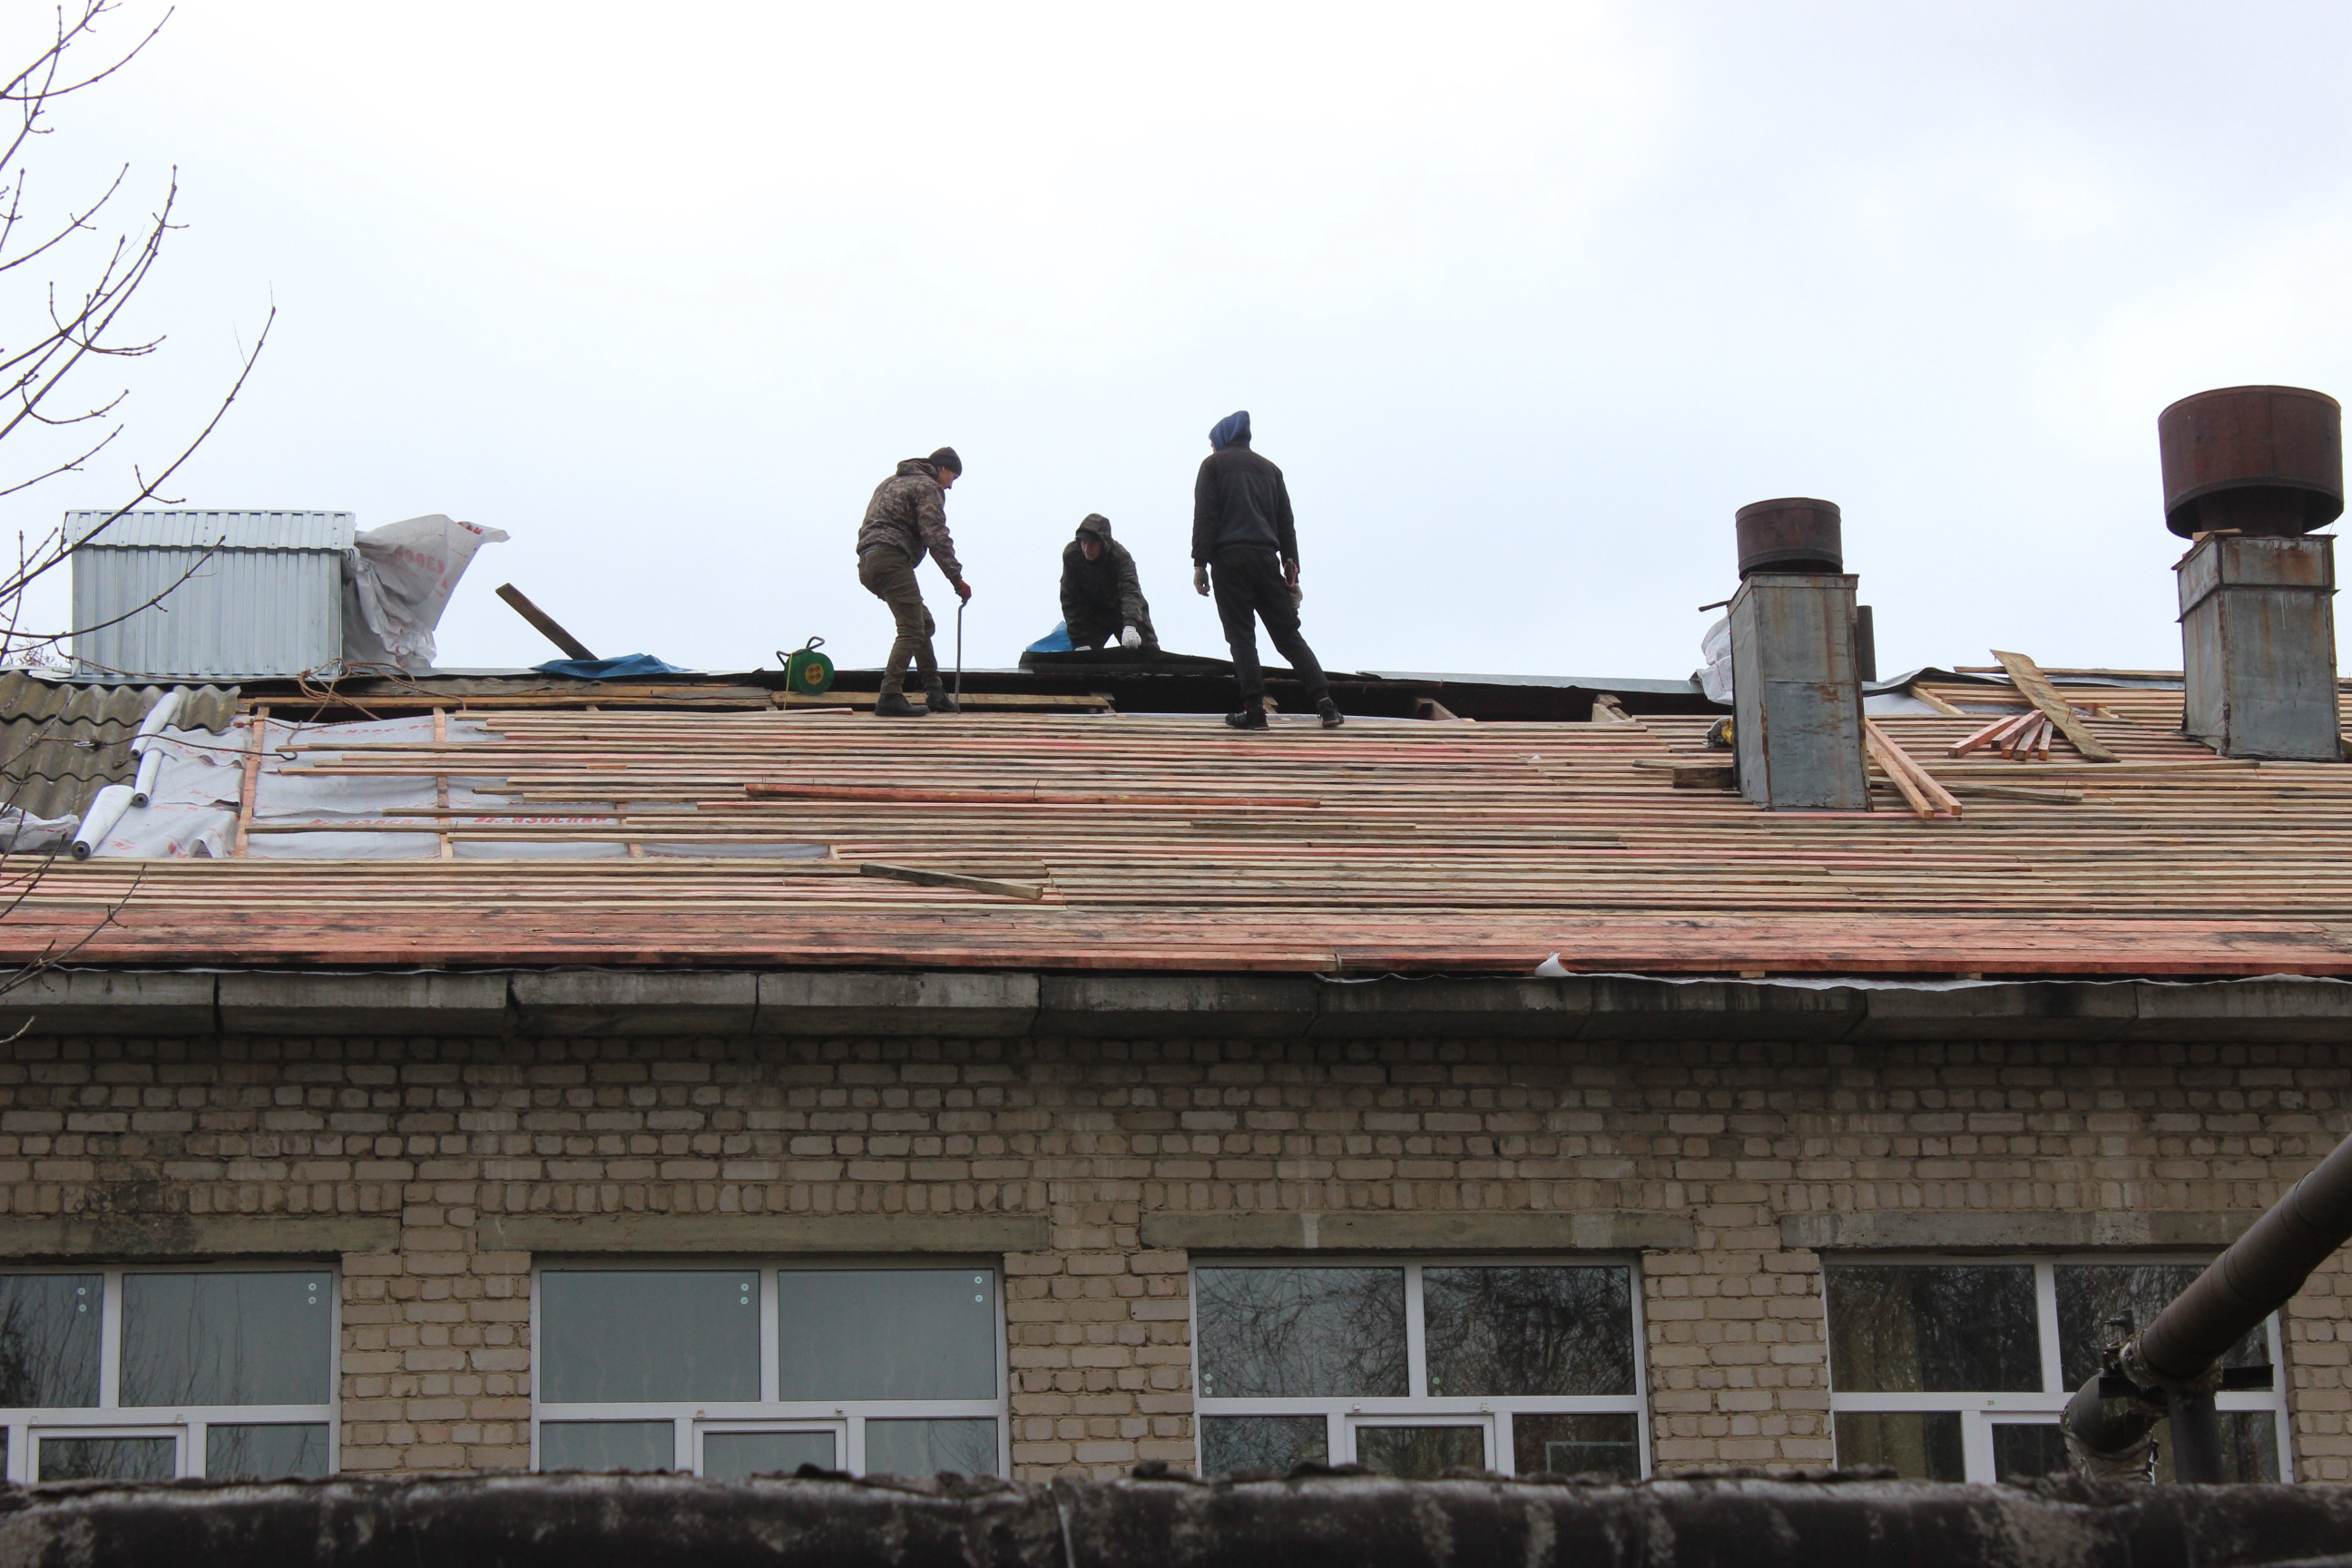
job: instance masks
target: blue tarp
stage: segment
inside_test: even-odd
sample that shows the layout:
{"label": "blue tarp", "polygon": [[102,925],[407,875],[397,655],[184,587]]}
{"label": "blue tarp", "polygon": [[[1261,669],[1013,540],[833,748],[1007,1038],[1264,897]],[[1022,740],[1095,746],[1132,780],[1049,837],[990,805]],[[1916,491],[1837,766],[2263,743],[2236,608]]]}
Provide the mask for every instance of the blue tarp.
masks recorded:
{"label": "blue tarp", "polygon": [[533,668],[538,673],[587,679],[612,679],[670,674],[688,673],[651,655],[634,654],[614,658],[586,660],[565,659],[548,662]]}
{"label": "blue tarp", "polygon": [[1056,652],[1074,651],[1074,646],[1068,636],[1066,622],[1057,622],[1056,626],[1045,636],[1027,647],[1024,652]]}

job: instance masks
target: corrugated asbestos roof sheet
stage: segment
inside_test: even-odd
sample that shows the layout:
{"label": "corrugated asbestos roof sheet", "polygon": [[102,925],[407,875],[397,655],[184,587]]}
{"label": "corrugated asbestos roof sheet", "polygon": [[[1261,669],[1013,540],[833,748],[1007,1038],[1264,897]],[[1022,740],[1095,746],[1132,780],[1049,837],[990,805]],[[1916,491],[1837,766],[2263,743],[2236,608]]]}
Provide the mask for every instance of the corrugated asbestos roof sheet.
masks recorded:
{"label": "corrugated asbestos roof sheet", "polygon": [[[42,817],[78,816],[104,784],[128,781],[133,773],[129,744],[142,720],[168,688],[89,685],[44,681],[16,669],[0,673],[0,802]],[[175,727],[225,731],[236,714],[236,689],[205,686],[191,689],[173,722]]]}
{"label": "corrugated asbestos roof sheet", "polygon": [[[832,858],[810,860],[91,861],[51,871],[0,926],[0,960],[79,940],[116,910],[79,956],[93,963],[938,967],[1187,972],[1528,973],[1555,951],[1571,972],[2137,975],[2352,974],[2352,766],[2231,762],[2127,712],[2087,721],[2123,763],[2084,764],[2061,742],[2047,762],[1945,755],[1983,716],[1886,717],[1881,726],[1965,798],[1962,818],[1921,821],[1889,789],[1868,814],[1769,814],[1726,792],[1674,787],[1674,762],[1701,748],[1706,717],[1560,724],[1359,723],[1333,732],[1286,721],[1267,735],[1235,735],[1212,717],[995,715],[890,722],[845,711],[597,712],[532,710],[487,715],[495,739],[320,754],[322,773],[499,777],[523,813],[574,819],[547,834],[661,842],[692,833],[829,845]],[[873,865],[981,880],[921,886]]]}
{"label": "corrugated asbestos roof sheet", "polygon": [[340,552],[352,546],[355,531],[354,513],[325,511],[249,511],[152,510],[130,512],[107,524],[111,512],[90,510],[67,512],[66,532],[78,547],[114,549],[217,547],[233,550],[316,551]]}

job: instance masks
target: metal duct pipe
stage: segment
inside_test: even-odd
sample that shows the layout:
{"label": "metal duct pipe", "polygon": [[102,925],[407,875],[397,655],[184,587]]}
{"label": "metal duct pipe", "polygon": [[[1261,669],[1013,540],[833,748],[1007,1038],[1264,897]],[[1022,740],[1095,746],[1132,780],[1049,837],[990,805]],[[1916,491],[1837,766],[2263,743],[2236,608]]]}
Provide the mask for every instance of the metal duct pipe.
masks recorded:
{"label": "metal duct pipe", "polygon": [[2352,1236],[2352,1138],[2347,1139],[2262,1216],[2073,1395],[2063,1420],[2069,1447],[2086,1474],[2143,1473],[2152,1426],[2168,1415],[2173,1419],[2176,1477],[2182,1481],[2222,1480],[2221,1442],[2212,1396],[2222,1382],[2219,1362],[2231,1347],[2291,1299],[2318,1267]]}

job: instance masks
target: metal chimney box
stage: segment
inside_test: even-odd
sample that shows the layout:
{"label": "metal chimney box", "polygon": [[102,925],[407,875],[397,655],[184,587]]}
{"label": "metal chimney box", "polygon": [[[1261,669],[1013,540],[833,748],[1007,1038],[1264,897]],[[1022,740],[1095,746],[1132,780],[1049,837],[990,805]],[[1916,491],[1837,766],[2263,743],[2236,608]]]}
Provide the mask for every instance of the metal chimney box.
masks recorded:
{"label": "metal chimney box", "polygon": [[1842,513],[1835,504],[1809,498],[1783,498],[1742,507],[1736,519],[1741,586],[1728,605],[1733,670],[1734,741],[1740,787],[1751,801],[1769,809],[1864,810],[1870,806],[1856,641],[1856,577],[1842,574]]}
{"label": "metal chimney box", "polygon": [[2168,527],[2197,542],[2176,567],[2184,649],[2184,731],[2229,757],[2340,761],[2333,597],[2332,539],[2313,533],[2345,510],[2340,406],[2327,395],[2293,386],[2249,385],[2198,393],[2162,410],[2158,422]]}
{"label": "metal chimney box", "polygon": [[79,667],[89,674],[210,679],[292,676],[327,664],[343,656],[341,559],[354,540],[354,517],[350,512],[146,510],[122,514],[96,511],[68,512],[65,525],[72,551],[73,650]]}
{"label": "metal chimney box", "polygon": [[2341,759],[2333,596],[2332,536],[2206,535],[2176,567],[2184,650],[2184,731],[2227,756],[2334,762]]}

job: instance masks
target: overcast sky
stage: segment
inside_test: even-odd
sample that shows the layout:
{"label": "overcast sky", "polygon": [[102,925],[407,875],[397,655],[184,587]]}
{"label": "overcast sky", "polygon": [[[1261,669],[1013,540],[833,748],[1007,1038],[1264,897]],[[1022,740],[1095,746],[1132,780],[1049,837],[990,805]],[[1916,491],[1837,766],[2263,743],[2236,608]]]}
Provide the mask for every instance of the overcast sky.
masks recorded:
{"label": "overcast sky", "polygon": [[[35,159],[35,201],[64,201],[127,161],[141,212],[178,166],[184,218],[143,305],[165,348],[135,370],[128,439],[152,458],[199,422],[274,301],[278,322],[248,395],[176,488],[190,506],[351,510],[364,527],[435,510],[499,527],[441,626],[444,665],[529,664],[554,652],[490,594],[511,579],[596,648],[740,669],[819,634],[844,664],[878,663],[890,620],[855,581],[852,540],[866,497],[898,458],[952,443],[969,465],[948,510],[972,584],[966,658],[1002,667],[1055,622],[1059,546],[1093,510],[1135,551],[1167,645],[1222,653],[1213,616],[1189,590],[1190,486],[1212,422],[1241,407],[1291,483],[1305,562],[1307,633],[1329,667],[1681,677],[1734,574],[1731,514],[1748,500],[1803,493],[1843,506],[1847,561],[1876,611],[1883,671],[2023,648],[2047,663],[2179,668],[2154,431],[2161,405],[2208,386],[2271,381],[2352,393],[2352,160],[2340,118],[2352,16],[2343,4],[1674,3],[1107,6],[198,0],[126,74],[64,112]],[[34,529],[119,495],[119,467],[37,490],[0,523]],[[131,0],[109,34],[124,40],[163,7]],[[926,567],[926,590],[950,636],[952,597]]]}

